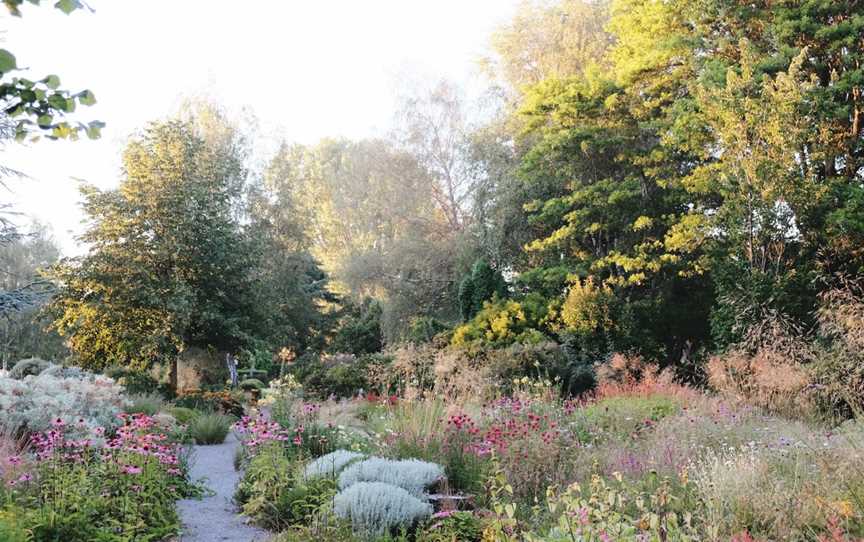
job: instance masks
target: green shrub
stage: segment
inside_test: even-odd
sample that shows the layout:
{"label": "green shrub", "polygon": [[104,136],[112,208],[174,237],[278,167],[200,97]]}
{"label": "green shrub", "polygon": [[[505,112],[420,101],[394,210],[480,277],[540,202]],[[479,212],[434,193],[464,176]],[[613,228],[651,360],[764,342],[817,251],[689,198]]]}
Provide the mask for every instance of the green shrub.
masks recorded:
{"label": "green shrub", "polygon": [[466,511],[454,511],[435,514],[421,530],[417,533],[416,542],[450,542],[454,541],[465,542],[479,542],[483,535],[483,523],[473,513]]}
{"label": "green shrub", "polygon": [[381,326],[382,308],[378,301],[365,301],[360,307],[355,307],[339,328],[329,348],[329,352],[348,353],[359,355],[378,352],[382,349],[384,342]]}
{"label": "green shrub", "polygon": [[177,406],[205,412],[216,412],[240,418],[245,414],[244,408],[241,400],[242,396],[242,392],[218,391],[185,391],[172,402]]}
{"label": "green shrub", "polygon": [[507,285],[501,273],[493,268],[484,260],[480,259],[475,262],[470,272],[461,282],[459,286],[459,303],[463,321],[468,321],[484,307],[484,303],[494,298],[503,299],[507,297]]}
{"label": "green shrub", "polygon": [[274,504],[275,508],[274,513],[280,523],[272,527],[283,527],[287,525],[301,524],[307,521],[320,509],[331,501],[336,493],[336,482],[330,478],[319,478],[303,481],[298,480],[296,484],[283,490],[278,496]]}
{"label": "green shrub", "polygon": [[332,396],[340,398],[346,398],[356,396],[359,390],[370,390],[369,373],[370,364],[381,362],[381,355],[366,355],[358,358],[352,355],[338,355],[336,356],[328,356],[323,359],[309,359],[303,371],[303,386],[309,395],[323,399]]}
{"label": "green shrub", "polygon": [[239,384],[240,389],[247,391],[259,391],[265,389],[267,386],[260,380],[256,378],[250,378],[242,381]]}
{"label": "green shrub", "polygon": [[336,493],[336,483],[333,478],[325,477],[304,479],[296,476],[297,470],[282,446],[275,442],[267,445],[252,458],[237,489],[235,499],[242,507],[243,513],[252,518],[259,525],[271,530],[279,531],[292,526],[308,523],[324,505],[328,504]]}
{"label": "green shrub", "polygon": [[134,394],[129,396],[129,402],[125,410],[127,413],[134,414],[141,413],[152,416],[164,409],[166,405],[161,396],[156,394],[151,393],[149,394]]}
{"label": "green shrub", "polygon": [[39,374],[53,365],[49,362],[38,358],[29,358],[18,361],[10,370],[9,377],[20,380],[28,376],[34,376]]}
{"label": "green shrub", "polygon": [[471,320],[455,329],[451,341],[454,346],[491,347],[504,347],[515,343],[530,344],[547,341],[546,319],[549,315],[549,302],[538,294],[532,293],[518,300],[505,300],[495,299],[484,303],[483,307]]}
{"label": "green shrub", "polygon": [[167,412],[172,415],[179,424],[186,425],[190,424],[200,413],[192,409],[183,407],[175,407],[167,408]]}
{"label": "green shrub", "polygon": [[145,372],[132,370],[124,367],[112,367],[105,370],[104,374],[112,378],[125,389],[128,394],[159,394],[166,398],[171,398],[172,393],[167,385],[162,384],[149,374]]}
{"label": "green shrub", "polygon": [[614,439],[625,439],[645,426],[647,422],[653,423],[680,411],[680,406],[672,399],[666,396],[654,395],[646,397],[634,396],[619,396],[607,398],[579,410],[576,414],[584,429],[583,436],[590,435],[591,439],[602,441]]}
{"label": "green shrub", "polygon": [[0,539],[4,542],[28,542],[29,538],[27,533],[23,526],[22,517],[27,513],[22,510],[11,509],[9,510],[0,510]]}
{"label": "green shrub", "polygon": [[282,523],[274,504],[282,493],[288,491],[294,484],[295,476],[293,463],[287,456],[282,445],[277,442],[269,442],[260,448],[247,464],[241,480],[238,484],[235,493],[235,500],[241,507],[243,513],[254,520],[256,524],[266,528],[278,528]]}
{"label": "green shrub", "polygon": [[432,317],[417,317],[412,320],[406,335],[406,340],[414,344],[419,344],[431,342],[436,336],[446,331],[450,328],[440,321]]}
{"label": "green shrub", "polygon": [[285,531],[276,536],[272,542],[352,542],[357,540],[353,535],[351,528],[350,522],[345,521],[328,514],[324,514],[322,518],[317,518],[309,524],[291,526]]}
{"label": "green shrub", "polygon": [[221,414],[208,413],[197,416],[193,419],[189,426],[189,432],[197,444],[202,445],[206,445],[219,444],[223,443],[232,425],[232,418]]}

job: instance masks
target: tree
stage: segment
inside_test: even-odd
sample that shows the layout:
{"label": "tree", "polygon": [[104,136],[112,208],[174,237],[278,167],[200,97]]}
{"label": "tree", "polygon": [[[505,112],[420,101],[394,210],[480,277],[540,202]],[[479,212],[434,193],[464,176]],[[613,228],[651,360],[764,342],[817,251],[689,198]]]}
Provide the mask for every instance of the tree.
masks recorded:
{"label": "tree", "polygon": [[471,161],[471,141],[464,103],[455,86],[444,80],[432,88],[422,90],[412,95],[403,97],[400,111],[401,127],[396,137],[403,147],[412,154],[428,173],[430,182],[427,189],[452,232],[460,232],[466,228],[470,215],[470,206],[481,177]]}
{"label": "tree", "polygon": [[345,140],[325,140],[312,147],[284,145],[271,163],[273,192],[286,202],[280,209],[296,219],[281,222],[287,230],[299,229],[308,241],[309,250],[333,281],[333,290],[358,303],[369,296],[382,302],[382,325],[387,340],[396,340],[405,331],[413,316],[452,310],[450,301],[455,278],[454,261],[458,256],[458,246],[452,243],[453,236],[445,219],[438,211],[429,191],[429,178],[426,171],[411,154],[384,140],[349,141]]}
{"label": "tree", "polygon": [[[0,49],[0,101],[4,114],[14,121],[15,139],[20,141],[30,136],[35,140],[42,136],[52,139],[77,138],[80,132],[84,132],[91,139],[99,138],[104,123],[100,121],[92,121],[86,124],[67,120],[66,115],[74,112],[78,105],[87,106],[95,104],[95,95],[89,90],[73,92],[60,88],[61,82],[57,75],[52,74],[36,80],[13,75],[19,70],[16,55],[5,49]],[[55,3],[55,7],[67,14],[83,8],[84,4],[79,0],[60,0]],[[21,17],[20,7],[25,0],[3,0],[12,16]],[[33,4],[39,4],[41,0],[27,0]]]}
{"label": "tree", "polygon": [[514,90],[519,92],[548,78],[564,78],[577,75],[591,65],[603,61],[605,54],[613,42],[613,37],[603,29],[608,20],[609,1],[567,0],[553,2],[543,1],[522,1],[512,21],[498,29],[490,41],[497,57],[485,61],[488,70],[498,76]]}
{"label": "tree", "polygon": [[45,226],[38,223],[33,223],[28,234],[20,234],[18,238],[0,246],[0,288],[5,292],[27,292],[27,303],[19,306],[14,310],[3,310],[0,323],[0,363],[5,365],[16,360],[31,357],[56,360],[66,356],[67,350],[58,334],[44,330],[49,323],[39,311],[49,300],[54,291],[52,284],[40,275],[40,271],[56,263],[60,256],[59,249]]}
{"label": "tree", "polygon": [[98,369],[114,364],[142,369],[160,362],[176,367],[176,354],[191,345],[234,351],[255,336],[258,319],[256,298],[255,269],[257,262],[236,214],[246,176],[242,140],[229,129],[215,131],[193,119],[154,123],[131,141],[124,154],[124,177],[117,189],[102,191],[90,186],[83,187],[84,209],[92,224],[82,238],[91,247],[87,255],[55,266],[52,275],[61,289],[49,306],[57,331],[67,337],[71,348],[81,366]]}
{"label": "tree", "polygon": [[482,309],[485,302],[494,299],[504,299],[507,295],[507,285],[500,271],[491,268],[487,262],[481,259],[474,264],[469,275],[464,278],[460,284],[459,293],[459,303],[463,321],[467,321]]}
{"label": "tree", "polygon": [[261,182],[254,184],[249,191],[247,212],[249,223],[246,229],[260,259],[259,269],[260,301],[265,307],[262,312],[270,317],[258,323],[269,344],[279,348],[288,347],[298,353],[310,347],[321,348],[332,323],[325,313],[326,307],[338,303],[338,297],[329,290],[329,278],[309,251],[311,241],[307,233],[308,217],[303,214],[298,202],[300,186],[292,182],[292,153],[301,149],[283,146],[265,169]]}
{"label": "tree", "polygon": [[366,299],[359,306],[348,305],[347,310],[347,315],[336,332],[329,349],[335,353],[349,353],[359,356],[379,352],[384,347],[384,340],[381,327],[381,319],[383,312],[381,305],[376,301]]}

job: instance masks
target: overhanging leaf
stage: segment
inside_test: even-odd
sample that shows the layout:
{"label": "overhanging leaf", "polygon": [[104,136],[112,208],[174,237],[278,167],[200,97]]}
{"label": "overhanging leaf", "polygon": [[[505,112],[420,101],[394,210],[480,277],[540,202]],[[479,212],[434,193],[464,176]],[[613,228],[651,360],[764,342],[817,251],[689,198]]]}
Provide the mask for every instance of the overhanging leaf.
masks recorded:
{"label": "overhanging leaf", "polygon": [[0,49],[0,73],[6,73],[17,68],[17,63],[14,55],[12,55],[9,51],[4,49]]}
{"label": "overhanging leaf", "polygon": [[78,94],[79,102],[83,105],[90,106],[96,104],[96,99],[94,94],[90,90],[86,90]]}

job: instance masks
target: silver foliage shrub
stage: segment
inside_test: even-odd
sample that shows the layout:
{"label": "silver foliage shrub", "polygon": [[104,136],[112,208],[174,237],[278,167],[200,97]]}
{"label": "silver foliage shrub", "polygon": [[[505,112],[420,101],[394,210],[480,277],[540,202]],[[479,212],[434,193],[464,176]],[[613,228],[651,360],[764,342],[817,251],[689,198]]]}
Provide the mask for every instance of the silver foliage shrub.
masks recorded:
{"label": "silver foliage shrub", "polygon": [[94,437],[96,428],[103,427],[110,430],[120,424],[116,414],[121,413],[126,403],[122,388],[112,379],[97,375],[86,378],[63,378],[49,374],[41,374],[37,376],[27,376],[20,380],[7,377],[0,378],[0,423],[13,431],[42,431],[50,428],[53,421],[59,418],[82,436]]}
{"label": "silver foliage shrub", "polygon": [[382,535],[396,527],[410,525],[431,515],[434,510],[431,505],[410,494],[406,490],[389,484],[378,482],[358,482],[334,496],[333,507],[335,514],[350,521],[355,532],[367,535]]}
{"label": "silver foliage shrub", "polygon": [[414,459],[404,460],[392,460],[373,457],[368,459],[354,463],[343,470],[338,479],[338,485],[339,489],[345,489],[361,482],[381,482],[399,487],[420,498],[425,494],[425,490],[444,476],[444,469],[439,465]]}
{"label": "silver foliage shrub", "polygon": [[364,454],[340,449],[327,454],[312,461],[306,466],[304,475],[308,479],[314,478],[329,477],[335,478],[346,466],[355,461],[366,457]]}
{"label": "silver foliage shrub", "polygon": [[18,361],[9,371],[9,377],[20,380],[28,376],[34,376],[38,375],[53,365],[51,362],[37,358],[29,358]]}

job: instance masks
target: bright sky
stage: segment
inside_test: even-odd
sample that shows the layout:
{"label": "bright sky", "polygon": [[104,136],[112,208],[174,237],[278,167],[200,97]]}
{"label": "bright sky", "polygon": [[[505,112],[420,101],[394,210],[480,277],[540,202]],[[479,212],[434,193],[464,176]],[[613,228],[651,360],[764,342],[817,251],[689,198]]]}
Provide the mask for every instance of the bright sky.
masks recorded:
{"label": "bright sky", "polygon": [[18,211],[50,224],[65,253],[80,252],[73,238],[83,230],[76,179],[84,179],[101,187],[115,186],[119,178],[120,154],[129,135],[148,122],[174,113],[185,97],[205,96],[237,113],[246,106],[258,117],[262,146],[281,138],[309,144],[324,136],[362,137],[385,133],[393,113],[395,93],[402,74],[450,79],[469,88],[480,88],[483,79],[476,62],[485,53],[491,31],[512,16],[517,0],[147,0],[87,0],[96,13],[78,11],[67,17],[51,7],[53,0],[44,0],[41,8],[24,3],[21,20],[5,16],[0,21],[5,31],[2,46],[12,51],[34,79],[59,74],[64,88],[76,91],[88,88],[97,96],[97,106],[79,109],[75,115],[82,120],[100,119],[108,124],[100,141],[42,142],[25,146],[11,144],[2,151],[2,164],[25,172],[33,179],[13,182],[0,201],[14,203]]}

